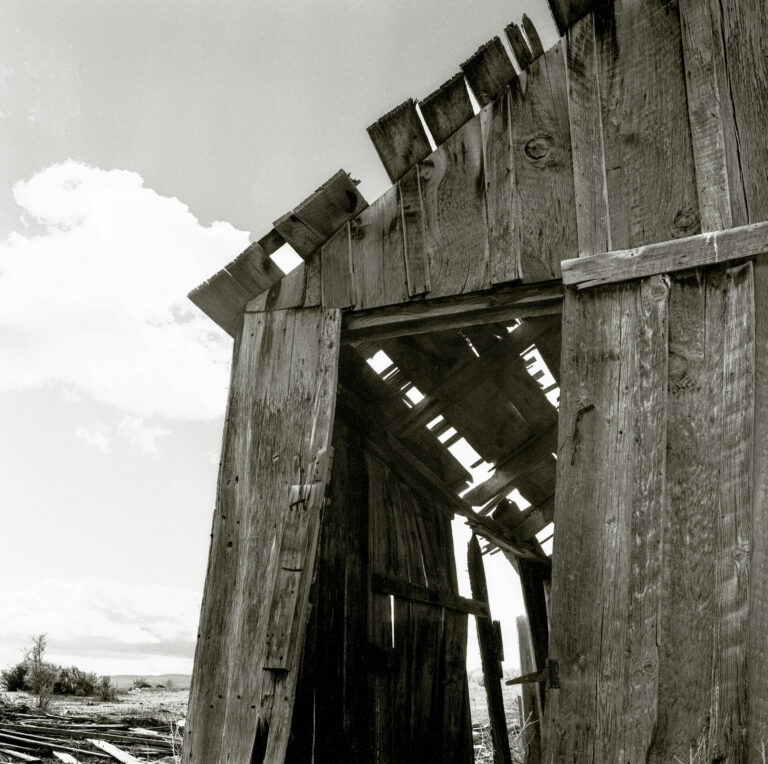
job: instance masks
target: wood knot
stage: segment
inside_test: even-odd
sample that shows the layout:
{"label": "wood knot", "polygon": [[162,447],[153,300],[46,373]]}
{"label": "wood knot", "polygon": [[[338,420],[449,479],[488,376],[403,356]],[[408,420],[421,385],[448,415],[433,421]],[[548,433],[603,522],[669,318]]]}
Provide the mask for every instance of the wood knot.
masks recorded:
{"label": "wood knot", "polygon": [[668,375],[670,379],[680,379],[684,377],[687,371],[688,363],[687,359],[684,356],[670,351],[668,361]]}
{"label": "wood knot", "polygon": [[679,210],[672,224],[671,232],[673,238],[681,238],[694,235],[700,232],[701,225],[698,211],[694,208]]}
{"label": "wood knot", "polygon": [[546,133],[542,133],[531,138],[525,143],[524,152],[529,158],[535,161],[539,161],[545,158],[552,150],[554,143],[551,134]]}

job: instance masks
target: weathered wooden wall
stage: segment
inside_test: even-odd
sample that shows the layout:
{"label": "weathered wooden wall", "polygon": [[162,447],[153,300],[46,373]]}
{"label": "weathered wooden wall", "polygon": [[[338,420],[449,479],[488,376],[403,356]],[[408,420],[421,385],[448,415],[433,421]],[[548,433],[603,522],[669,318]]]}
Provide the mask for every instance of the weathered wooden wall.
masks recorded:
{"label": "weathered wooden wall", "polygon": [[[765,643],[768,535],[764,446],[768,390],[764,263],[736,262],[668,276],[660,275],[566,294],[563,315],[563,344],[552,612],[552,655],[559,665],[559,689],[549,689],[547,761],[577,762],[762,761],[768,721]],[[768,101],[765,48],[768,37],[768,11],[763,3],[619,0],[579,22],[569,33],[568,67],[579,245],[582,255],[626,248],[765,219],[768,139],[763,127]]]}
{"label": "weathered wooden wall", "polygon": [[321,463],[316,471],[310,467],[318,454],[330,444],[338,366],[340,313],[317,308],[247,315],[236,340],[207,575],[201,614],[183,750],[183,762],[281,762],[286,747],[306,621],[295,616],[304,612],[312,576],[326,474]]}
{"label": "weathered wooden wall", "polygon": [[[312,609],[287,762],[368,762],[442,761],[469,762],[473,760],[466,671],[467,613],[405,597],[412,586],[442,595],[458,595],[449,516],[415,496],[389,463],[367,449],[366,423],[351,411],[341,408],[334,435],[334,459],[328,504],[324,513]],[[394,581],[403,584],[403,597],[381,593]]]}

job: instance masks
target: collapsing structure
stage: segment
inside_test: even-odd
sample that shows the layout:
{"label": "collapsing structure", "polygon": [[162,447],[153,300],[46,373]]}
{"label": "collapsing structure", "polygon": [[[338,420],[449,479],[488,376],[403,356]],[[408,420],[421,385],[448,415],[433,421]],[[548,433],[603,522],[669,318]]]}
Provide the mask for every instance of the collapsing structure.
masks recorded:
{"label": "collapsing structure", "polygon": [[[473,599],[459,597],[449,522],[459,513],[492,548],[504,551],[520,573],[531,627],[533,698],[541,713],[543,754],[532,745],[528,760],[580,762],[763,761],[768,739],[768,264],[768,8],[761,0],[550,0],[562,39],[545,53],[530,22],[506,29],[517,67],[498,38],[483,46],[451,81],[418,104],[434,150],[412,100],[407,101],[368,129],[394,185],[369,206],[344,171],[275,223],[272,231],[189,296],[236,340],[209,562],[183,753],[183,762],[471,762],[473,757],[465,664],[468,617],[476,618],[492,714],[499,704],[499,657],[476,539],[469,547]],[[496,471],[461,497],[470,475],[444,448],[462,437]],[[287,241],[305,262],[284,278],[269,256]],[[525,369],[533,353],[553,377],[547,391]],[[534,537],[554,519],[556,534],[551,560]],[[509,760],[499,717],[492,718],[497,761]],[[521,512],[503,500],[515,488],[533,505]],[[559,412],[546,396],[560,382]],[[378,374],[365,361],[385,358]],[[481,108],[474,114],[467,85]]]}

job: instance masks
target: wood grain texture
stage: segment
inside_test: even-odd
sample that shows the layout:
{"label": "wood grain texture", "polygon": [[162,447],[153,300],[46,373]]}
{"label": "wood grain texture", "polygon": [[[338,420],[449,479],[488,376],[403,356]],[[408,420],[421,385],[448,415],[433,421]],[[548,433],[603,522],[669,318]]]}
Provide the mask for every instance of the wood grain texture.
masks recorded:
{"label": "wood grain texture", "polygon": [[701,224],[704,231],[714,231],[748,222],[738,152],[738,138],[730,96],[730,84],[727,79],[728,70],[722,33],[720,3],[713,0],[698,2],[680,0],[681,28],[686,75],[687,95]]}
{"label": "wood grain texture", "polygon": [[666,379],[667,288],[659,277],[630,286],[604,287],[583,295],[566,295],[563,318],[563,353],[555,524],[560,532],[555,536],[553,560],[551,655],[559,663],[560,687],[547,693],[547,756],[554,761],[615,761],[621,750],[627,761],[644,761],[654,733],[658,661],[654,653],[658,604],[659,519],[663,500],[666,427],[664,384]]}
{"label": "wood grain texture", "polygon": [[389,189],[357,218],[350,223],[350,259],[354,273],[355,291],[355,305],[357,309],[373,308],[378,306],[406,301],[408,297],[402,212],[401,212],[397,185]]}
{"label": "wood grain texture", "polygon": [[307,259],[324,241],[324,235],[307,225],[294,211],[289,211],[272,223],[275,228],[298,255]]}
{"label": "wood grain texture", "polygon": [[[507,733],[506,718],[500,680],[502,676],[502,670],[497,648],[493,624],[489,618],[477,618],[476,622],[485,690],[487,699],[493,748],[493,764],[511,764],[511,755]],[[468,545],[467,562],[472,594],[475,599],[487,602],[488,598],[486,579],[481,552],[477,537],[473,535]]]}
{"label": "wood grain texture", "polygon": [[610,229],[610,249],[622,249],[692,235],[700,231],[694,167],[687,111],[680,22],[676,2],[627,0],[618,0],[613,4],[602,5],[594,12],[598,79],[600,92]]}
{"label": "wood grain texture", "polygon": [[521,75],[519,89],[511,88],[511,120],[514,155],[514,173],[516,186],[514,224],[519,229],[521,270],[526,281],[542,281],[558,277],[560,260],[578,253],[576,221],[574,209],[574,182],[570,135],[564,41],[560,42],[532,63],[524,79]]}
{"label": "wood grain texture", "polygon": [[[315,454],[329,444],[335,395],[340,323],[338,311],[305,309],[246,315],[242,338],[236,345],[214,523],[187,726],[183,752],[184,761],[250,760],[259,728],[267,761],[283,760],[299,661],[296,649],[288,671],[277,676],[261,669],[270,598],[254,599],[253,592],[271,591],[276,573],[276,557],[270,551],[279,541],[291,485],[301,483]],[[303,645],[303,622],[300,618],[294,644]],[[304,604],[308,595],[308,575],[302,593]]]}
{"label": "wood grain texture", "polygon": [[601,97],[597,66],[594,19],[591,13],[568,30],[567,63],[570,130],[572,149],[577,229],[580,256],[591,255],[612,250],[611,243],[601,113]]}
{"label": "wood grain texture", "polygon": [[[523,742],[527,764],[541,764],[542,759],[541,740],[541,724],[542,716],[539,697],[535,684],[524,684],[521,688],[523,734]],[[536,667],[528,622],[525,616],[516,616],[516,623],[519,651],[521,676],[537,671]]]}
{"label": "wood grain texture", "polygon": [[505,87],[516,77],[515,69],[499,37],[495,37],[482,46],[478,50],[473,56],[461,65],[461,69],[478,103],[482,107],[486,105]]}
{"label": "wood grain texture", "polygon": [[419,176],[425,220],[425,233],[430,266],[431,297],[460,294],[486,288],[488,284],[488,251],[481,130],[479,120],[472,120],[460,129],[419,165]]}
{"label": "wood grain texture", "polygon": [[269,256],[264,248],[259,243],[252,243],[242,254],[224,268],[239,283],[249,291],[252,297],[269,288],[277,281],[282,278],[283,273],[277,265]]}
{"label": "wood grain texture", "polygon": [[442,143],[473,117],[473,110],[463,75],[460,71],[435,91],[419,102],[419,106],[423,118],[437,146]]}
{"label": "wood grain texture", "polygon": [[368,133],[392,183],[400,179],[406,171],[428,156],[431,150],[427,136],[416,111],[413,99],[409,99],[385,115],[367,129]]}
{"label": "wood grain texture", "polygon": [[544,51],[540,37],[536,28],[531,19],[525,14],[522,15],[522,24],[534,59],[541,55],[543,55]]}
{"label": "wood grain texture", "polygon": [[560,35],[565,35],[567,31],[581,19],[600,5],[600,0],[547,0]]}
{"label": "wood grain texture", "polygon": [[423,295],[431,290],[431,284],[428,253],[426,243],[421,189],[418,167],[414,167],[405,174],[398,183],[399,202],[402,215],[402,222],[405,252],[405,262],[408,296]]}
{"label": "wood grain texture", "polygon": [[296,268],[274,284],[270,289],[249,300],[245,308],[245,312],[261,312],[300,307],[304,305],[307,286],[307,279],[308,271],[305,263],[301,263]]}
{"label": "wood grain texture", "polygon": [[320,254],[321,282],[321,297],[323,306],[327,308],[336,308],[347,307],[355,304],[357,298],[355,288],[352,260],[352,237],[349,223],[347,223],[323,245]]}
{"label": "wood grain texture", "polygon": [[366,207],[367,203],[360,193],[356,184],[344,170],[339,171],[294,209],[295,216],[325,241],[329,238],[349,220],[356,216]]}
{"label": "wood grain texture", "polygon": [[521,246],[521,228],[516,215],[519,208],[517,194],[510,104],[512,97],[510,87],[505,87],[497,97],[481,110],[480,115],[485,183],[485,197],[488,221],[489,269],[491,284],[520,280],[523,275],[520,256]]}
{"label": "wood grain texture", "polygon": [[215,274],[207,281],[197,287],[189,293],[188,298],[199,308],[231,336],[235,336],[241,323],[243,311],[250,298],[250,292],[238,282],[224,269]]}
{"label": "wood grain texture", "polygon": [[659,274],[669,273],[749,258],[768,253],[768,223],[764,222],[701,234],[681,239],[641,246],[628,250],[610,252],[563,261],[563,284],[581,289]]}
{"label": "wood grain texture", "polygon": [[563,289],[559,281],[535,285],[520,284],[501,285],[491,290],[462,295],[454,298],[430,299],[361,312],[347,312],[344,316],[344,342],[353,342],[437,331],[536,316],[549,316],[559,314],[561,309]]}
{"label": "wood grain texture", "polygon": [[512,23],[505,27],[505,33],[517,61],[520,70],[524,70],[529,67],[534,57],[520,28],[517,24]]}

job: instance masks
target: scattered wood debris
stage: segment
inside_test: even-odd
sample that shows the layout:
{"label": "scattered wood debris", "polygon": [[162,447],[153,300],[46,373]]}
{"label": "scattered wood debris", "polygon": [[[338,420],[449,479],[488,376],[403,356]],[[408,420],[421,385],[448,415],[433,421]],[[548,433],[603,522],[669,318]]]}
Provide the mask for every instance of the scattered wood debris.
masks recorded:
{"label": "scattered wood debris", "polygon": [[151,719],[141,719],[142,726],[136,726],[136,719],[126,719],[121,722],[107,721],[101,718],[75,715],[64,716],[25,707],[18,708],[0,705],[0,762],[65,762],[69,764],[89,764],[100,761],[117,761],[123,764],[137,764],[145,762],[176,762],[181,749],[181,727],[177,724],[170,725]]}

